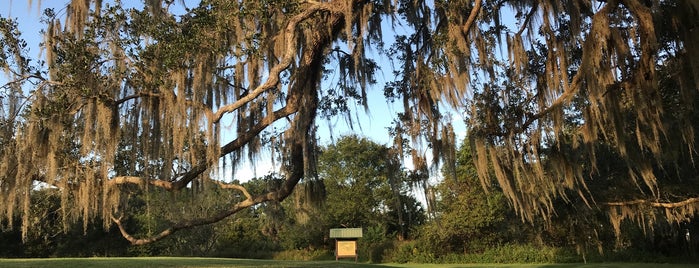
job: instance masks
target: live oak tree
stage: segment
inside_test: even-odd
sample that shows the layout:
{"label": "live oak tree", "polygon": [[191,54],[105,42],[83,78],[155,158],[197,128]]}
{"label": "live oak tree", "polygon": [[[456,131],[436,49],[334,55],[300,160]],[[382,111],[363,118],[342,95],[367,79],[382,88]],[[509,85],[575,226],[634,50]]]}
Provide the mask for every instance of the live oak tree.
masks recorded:
{"label": "live oak tree", "polygon": [[[693,217],[699,204],[696,191],[668,191],[663,174],[693,166],[696,136],[692,122],[699,80],[698,3],[691,0],[610,0],[390,1],[386,0],[276,1],[205,0],[188,9],[185,1],[146,0],[142,9],[122,9],[120,1],[72,0],[64,10],[46,10],[42,59],[30,59],[13,20],[0,19],[0,65],[10,81],[2,86],[0,120],[0,214],[8,226],[20,214],[24,231],[29,227],[30,192],[37,187],[54,187],[61,190],[61,213],[66,221],[101,219],[107,225],[116,224],[133,245],[158,241],[178,230],[216,222],[257,203],[284,200],[301,180],[314,181],[315,122],[321,116],[351,115],[347,110],[353,100],[366,108],[368,90],[380,61],[368,55],[388,56],[396,79],[385,86],[386,99],[401,102],[404,107],[394,131],[400,152],[407,139],[416,170],[429,171],[426,148],[431,148],[433,164],[454,162],[453,135],[444,110],[452,107],[465,113],[480,179],[487,189],[494,180],[525,221],[554,214],[553,200],[576,195],[591,207],[606,207],[615,220],[643,217],[648,208],[657,208],[673,222]],[[231,190],[230,204],[206,217],[184,217],[150,237],[133,237],[122,224],[128,216],[127,196],[140,192],[133,188],[204,192],[211,186]],[[283,182],[262,192],[252,192],[217,173],[221,162],[234,166],[252,161],[265,149],[278,158],[284,172]],[[625,163],[625,179],[635,186],[635,194],[598,201],[588,184],[591,173],[597,172],[597,153],[600,143]],[[329,87],[320,81],[332,68],[339,78]],[[174,15],[175,6],[185,10],[183,15]],[[697,176],[689,173],[688,182],[695,182]]]}
{"label": "live oak tree", "polygon": [[[578,200],[592,209],[605,209],[618,233],[620,221],[631,219],[644,226],[662,218],[674,223],[691,220],[695,215],[699,202],[695,185],[699,179],[691,170],[694,166],[696,134],[695,130],[696,114],[692,112],[697,101],[699,58],[696,44],[699,4],[693,1],[591,1],[581,0],[559,1],[435,1],[434,6],[417,1],[412,9],[401,9],[413,32],[409,35],[399,35],[389,52],[397,59],[396,80],[386,86],[386,97],[403,99],[406,112],[402,116],[408,123],[395,128],[398,133],[425,134],[432,139],[433,155],[443,155],[453,159],[442,142],[454,140],[434,129],[438,127],[421,127],[440,117],[439,103],[464,108],[477,169],[483,186],[488,190],[494,185],[503,191],[523,220],[532,222],[541,217],[547,219],[554,215],[556,202]],[[610,161],[624,163],[615,168],[613,176],[598,166]],[[612,184],[607,188],[590,187],[590,183],[597,185]],[[416,161],[416,167],[425,167],[425,161]]]}
{"label": "live oak tree", "polygon": [[[695,186],[698,179],[694,172],[686,172],[694,165],[696,134],[696,115],[692,109],[697,103],[699,59],[695,43],[699,35],[696,31],[698,6],[694,1],[558,1],[521,4],[521,8],[515,8],[516,16],[522,23],[513,31],[499,26],[497,12],[488,13],[488,5],[484,7],[485,14],[492,14],[493,25],[485,28],[496,35],[484,36],[483,52],[478,52],[482,67],[473,77],[484,80],[474,91],[470,117],[472,144],[476,152],[478,170],[483,183],[488,186],[491,175],[525,220],[532,221],[536,215],[547,217],[554,215],[556,200],[579,200],[594,208],[601,207],[607,211],[615,230],[619,233],[621,220],[630,219],[644,226],[652,226],[653,221],[662,219],[675,223],[692,220],[699,205]],[[507,51],[506,61],[488,55],[497,51],[496,44],[503,44]],[[621,162],[611,174],[606,170],[608,162]],[[590,186],[607,184],[606,189]],[[491,8],[496,12],[499,7],[495,3]]]}
{"label": "live oak tree", "polygon": [[[219,221],[247,207],[270,200],[282,201],[302,178],[313,179],[314,122],[317,112],[323,67],[333,43],[344,42],[350,46],[349,60],[357,62],[340,71],[354,84],[366,84],[370,77],[357,69],[365,61],[362,46],[368,22],[382,13],[372,11],[372,3],[338,2],[328,3],[276,1],[203,1],[180,17],[170,14],[170,2],[147,1],[143,10],[122,10],[119,0],[111,4],[100,1],[71,1],[64,11],[46,11],[43,47],[46,60],[32,62],[26,56],[26,43],[20,40],[15,21],[3,19],[2,66],[12,81],[3,86],[3,109],[2,184],[2,214],[10,225],[18,207],[23,219],[22,229],[28,228],[30,192],[38,184],[62,189],[62,213],[67,221],[81,219],[86,223],[100,215],[105,225],[116,224],[132,244],[143,244],[160,240],[178,230]],[[190,218],[186,216],[150,237],[133,237],[122,223],[128,211],[125,202],[133,185],[176,192],[194,188],[207,188],[206,184],[233,190],[230,205],[206,217]],[[284,183],[266,192],[252,193],[240,185],[211,180],[221,159],[228,156],[233,165],[241,163],[246,154],[253,161],[264,144],[278,151],[285,174]],[[220,145],[222,132],[233,136],[232,141]],[[122,155],[127,161],[115,161]]]}

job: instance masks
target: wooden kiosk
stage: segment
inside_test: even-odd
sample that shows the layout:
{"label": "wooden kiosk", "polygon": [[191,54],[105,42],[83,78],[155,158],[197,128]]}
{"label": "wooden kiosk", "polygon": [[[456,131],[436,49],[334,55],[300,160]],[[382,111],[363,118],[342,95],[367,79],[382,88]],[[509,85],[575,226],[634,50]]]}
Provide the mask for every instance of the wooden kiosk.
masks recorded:
{"label": "wooden kiosk", "polygon": [[354,258],[356,263],[358,259],[357,246],[357,239],[362,237],[362,228],[335,228],[330,230],[330,238],[334,238],[336,242],[336,248],[335,253],[336,261],[340,258]]}

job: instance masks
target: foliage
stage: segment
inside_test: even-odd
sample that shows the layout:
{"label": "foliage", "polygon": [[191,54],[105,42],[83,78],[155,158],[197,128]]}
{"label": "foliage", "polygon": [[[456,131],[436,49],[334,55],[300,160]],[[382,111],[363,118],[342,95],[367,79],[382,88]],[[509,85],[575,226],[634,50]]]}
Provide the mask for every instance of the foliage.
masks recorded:
{"label": "foliage", "polygon": [[695,259],[684,256],[671,257],[652,251],[633,249],[606,251],[602,254],[594,251],[579,255],[573,248],[565,247],[546,246],[531,244],[504,244],[488,247],[484,251],[476,253],[451,253],[440,256],[436,256],[423,248],[414,241],[400,244],[395,250],[386,255],[387,261],[399,263],[423,263],[462,264],[466,263],[475,264],[491,264],[496,263],[500,265],[517,263],[522,264],[529,263],[574,263],[578,264],[584,262],[589,263],[593,266],[602,263],[618,262],[655,263],[693,263]]}
{"label": "foliage", "polygon": [[[404,1],[368,0],[294,1],[205,0],[185,9],[186,1],[147,0],[143,5],[125,10],[120,1],[70,0],[65,11],[44,11],[44,59],[32,59],[14,20],[0,17],[0,66],[8,79],[0,90],[0,226],[14,227],[17,214],[23,239],[27,241],[32,220],[32,192],[37,185],[60,188],[60,216],[64,232],[80,220],[85,233],[94,221],[101,221],[105,231],[115,226],[130,243],[140,245],[162,240],[181,230],[215,223],[265,202],[281,203],[301,181],[313,193],[318,191],[316,117],[343,116],[352,122],[351,101],[367,109],[367,91],[374,82],[380,56],[390,58],[394,79],[383,86],[386,99],[404,104],[393,128],[397,160],[408,152],[416,169],[405,176],[423,184],[442,162],[453,172],[455,134],[445,111],[455,110],[466,115],[478,177],[485,188],[500,190],[523,219],[530,222],[551,221],[560,205],[580,200],[593,210],[600,203],[618,236],[622,222],[629,219],[644,227],[660,219],[677,224],[694,219],[699,208],[698,187],[693,172],[697,138],[695,127],[699,68],[698,5],[695,0],[542,1]],[[150,191],[187,192],[206,195],[215,188],[229,193],[230,198],[199,215],[191,213],[200,207],[188,206],[184,217],[154,222],[140,216],[142,206],[129,206],[132,195],[148,196]],[[239,182],[249,178],[230,179],[218,172],[222,163],[234,167],[255,162],[264,151],[271,151],[272,162],[279,162],[281,181],[277,186],[253,193]],[[381,204],[358,186],[345,192],[374,208],[394,209],[398,218],[386,231],[409,237],[399,187],[378,188],[378,195],[393,192],[394,199]],[[369,213],[353,215],[343,208],[329,207],[332,224],[374,224],[381,221]],[[152,224],[158,230],[140,230],[126,223]],[[377,56],[368,52],[377,47]]]}
{"label": "foliage", "polygon": [[368,226],[364,232],[362,238],[358,242],[358,252],[360,260],[367,260],[371,263],[382,263],[384,255],[386,251],[392,249],[395,238],[387,237],[386,234],[385,226]]}
{"label": "foliage", "polygon": [[400,163],[395,152],[366,138],[355,136],[343,136],[333,144],[320,148],[318,155],[318,175],[322,182],[320,191],[326,197],[318,202],[314,202],[308,192],[313,185],[301,184],[294,200],[288,200],[285,207],[292,218],[285,237],[293,239],[287,242],[286,249],[299,249],[304,247],[317,248],[329,247],[330,241],[327,236],[329,228],[360,227],[374,235],[362,251],[368,253],[373,251],[372,247],[380,247],[386,237],[396,236],[405,238],[410,235],[413,229],[422,223],[424,216],[421,205],[411,195],[400,168]]}
{"label": "foliage", "polygon": [[[401,173],[398,155],[389,148],[375,143],[367,139],[354,136],[347,136],[340,139],[334,144],[322,149],[319,154],[318,173],[319,177],[323,179],[327,194],[326,199],[319,215],[328,221],[331,226],[382,226],[386,224],[386,231],[399,232],[407,236],[407,230],[402,230],[406,224],[415,225],[420,224],[420,206],[416,203],[403,203],[406,199],[400,200],[401,196],[408,195],[406,185]],[[399,218],[390,218],[389,210],[405,214],[413,213],[413,222],[408,222],[409,218],[393,214]],[[352,199],[354,202],[345,202]]]}
{"label": "foliage", "polygon": [[436,217],[422,228],[419,238],[429,251],[437,257],[451,253],[475,253],[480,252],[510,238],[508,227],[518,221],[510,212],[504,196],[501,192],[485,192],[479,182],[471,152],[470,144],[466,140],[457,151],[456,156],[455,173],[444,170],[444,179],[434,188],[437,198],[435,208]]}
{"label": "foliage", "polygon": [[282,260],[305,261],[331,260],[334,260],[334,253],[329,250],[320,250],[298,249],[292,249],[290,250],[285,250],[275,253],[273,257],[274,260]]}
{"label": "foliage", "polygon": [[460,260],[461,262],[476,263],[555,263],[578,262],[580,261],[579,256],[576,256],[574,252],[567,252],[559,248],[537,246],[525,244],[526,245],[520,245],[506,244],[486,249],[482,254],[467,254],[464,259]]}
{"label": "foliage", "polygon": [[[694,203],[691,194],[676,199],[690,203],[674,202],[663,195],[665,179],[661,171],[663,148],[674,148],[691,154],[695,138],[689,113],[677,113],[678,124],[665,124],[668,112],[663,100],[662,80],[689,82],[670,89],[675,95],[694,96],[693,74],[666,75],[659,71],[675,57],[685,58],[697,52],[691,44],[686,51],[665,42],[689,43],[691,38],[674,35],[689,29],[678,25],[668,32],[659,18],[670,16],[670,20],[685,21],[686,16],[697,13],[697,5],[688,1],[624,1],[608,2],[597,7],[577,1],[538,4],[534,7],[514,8],[525,22],[515,34],[507,28],[484,27],[496,33],[504,30],[510,55],[507,62],[485,61],[487,75],[474,98],[474,112],[470,118],[473,128],[471,133],[477,154],[481,178],[489,185],[487,170],[492,167],[499,186],[513,202],[515,208],[531,220],[533,215],[552,216],[555,211],[553,204],[558,197],[586,196],[587,204],[598,197],[598,192],[587,192],[588,175],[595,173],[600,141],[625,164],[627,176],[613,184],[633,192],[635,200],[655,200],[681,210],[691,211]],[[644,209],[627,207],[624,218],[639,216]],[[680,59],[676,63],[692,70],[697,63]],[[494,51],[498,46],[485,44],[485,51]],[[669,140],[678,141],[673,135],[682,136],[680,145]],[[544,15],[540,21],[533,20],[541,11]],[[684,102],[681,107],[693,107],[693,102]],[[540,29],[537,35],[527,23]],[[571,16],[557,16],[562,10]],[[636,186],[626,189],[627,182]]]}
{"label": "foliage", "polygon": [[397,243],[392,251],[387,252],[384,259],[390,262],[401,263],[432,263],[436,262],[437,258],[434,254],[427,249],[421,246],[418,242],[414,241],[403,241]]}
{"label": "foliage", "polygon": [[[27,234],[30,214],[28,193],[37,181],[63,190],[61,211],[67,223],[82,220],[85,227],[94,219],[101,218],[105,228],[116,225],[127,240],[136,245],[152,243],[180,230],[213,223],[259,203],[284,200],[302,178],[314,178],[314,122],[318,109],[321,75],[328,50],[335,41],[344,41],[352,47],[364,45],[366,21],[384,12],[348,3],[337,5],[327,3],[275,1],[258,2],[206,0],[176,16],[168,2],[146,0],[145,5],[125,10],[120,2],[70,1],[64,13],[46,10],[43,48],[47,59],[30,61],[14,20],[2,19],[0,64],[11,81],[2,86],[2,126],[10,140],[3,140],[1,185],[4,223],[12,225],[15,211],[22,213],[23,234]],[[206,215],[162,222],[157,232],[139,232],[124,225],[134,214],[126,201],[131,194],[147,194],[152,187],[172,192],[188,191],[190,186],[209,183],[213,179],[220,179],[212,184],[233,194],[227,205]],[[275,149],[273,156],[281,159],[283,182],[279,187],[253,195],[240,184],[222,180],[217,171],[225,156],[233,167],[255,161],[264,143]],[[351,53],[353,62],[339,71],[351,74],[344,81],[346,90],[355,89],[351,84],[360,83],[363,93],[374,69],[364,57],[362,48]],[[231,128],[232,141],[222,144],[222,131]]]}
{"label": "foliage", "polygon": [[[62,220],[60,214],[60,195],[55,189],[43,189],[32,192],[32,213],[37,216],[30,219],[32,226],[23,241],[20,230],[3,230],[0,234],[0,249],[0,257],[9,258],[38,257],[68,257],[122,256],[127,254],[128,243],[124,241],[116,228],[104,230],[99,222],[91,222],[85,230],[81,224],[71,224],[67,230],[62,227]],[[14,220],[19,222],[18,217]]]}

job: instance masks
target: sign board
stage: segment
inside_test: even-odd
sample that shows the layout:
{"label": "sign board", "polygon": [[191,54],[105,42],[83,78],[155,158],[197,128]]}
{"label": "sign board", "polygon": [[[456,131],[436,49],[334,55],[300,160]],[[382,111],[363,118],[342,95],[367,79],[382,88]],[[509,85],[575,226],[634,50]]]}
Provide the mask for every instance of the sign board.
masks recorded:
{"label": "sign board", "polygon": [[345,257],[356,257],[357,255],[357,241],[353,240],[337,240],[336,243],[336,248],[337,252],[336,254],[338,258]]}
{"label": "sign board", "polygon": [[337,228],[335,229],[330,229],[330,238],[334,238],[336,241],[336,248],[335,252],[336,260],[340,258],[355,258],[356,262],[358,258],[357,247],[357,239],[363,236],[362,228]]}

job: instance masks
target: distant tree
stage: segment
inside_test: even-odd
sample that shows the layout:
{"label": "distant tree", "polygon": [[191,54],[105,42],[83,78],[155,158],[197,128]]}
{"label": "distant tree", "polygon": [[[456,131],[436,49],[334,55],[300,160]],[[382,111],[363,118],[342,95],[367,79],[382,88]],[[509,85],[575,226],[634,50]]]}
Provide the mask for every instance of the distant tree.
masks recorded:
{"label": "distant tree", "polygon": [[[354,136],[347,136],[321,150],[319,161],[319,176],[324,179],[328,195],[326,203],[329,210],[338,213],[328,213],[336,224],[351,226],[374,225],[380,225],[387,224],[387,229],[393,229],[401,237],[407,236],[411,226],[418,226],[422,221],[423,217],[420,204],[411,197],[410,189],[402,171],[399,156],[395,150],[375,143],[367,139]],[[343,200],[355,200],[359,202],[343,202]]]}
{"label": "distant tree", "polygon": [[443,180],[435,186],[436,198],[436,217],[429,222],[423,229],[421,238],[431,247],[431,251],[439,255],[450,253],[476,253],[505,241],[509,236],[507,225],[519,223],[508,207],[506,198],[500,191],[485,192],[481,186],[475,166],[469,141],[465,140],[457,151],[456,156],[455,174],[445,170]]}
{"label": "distant tree", "polygon": [[384,235],[394,234],[401,238],[409,237],[411,230],[423,222],[425,216],[422,207],[412,195],[403,174],[397,152],[392,149],[374,142],[366,138],[352,135],[342,137],[334,143],[320,149],[318,161],[318,176],[323,182],[326,197],[318,207],[300,206],[296,213],[301,224],[310,225],[319,225],[325,234],[329,228],[356,227],[379,227],[385,231]]}

